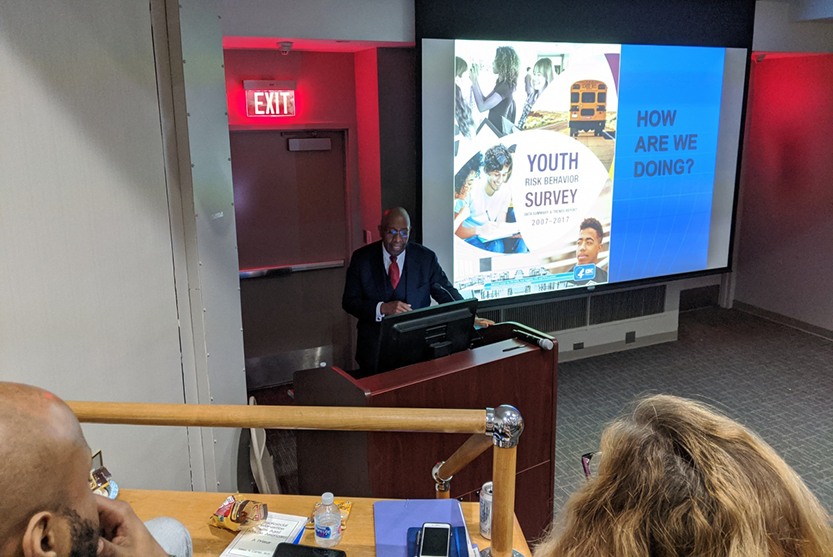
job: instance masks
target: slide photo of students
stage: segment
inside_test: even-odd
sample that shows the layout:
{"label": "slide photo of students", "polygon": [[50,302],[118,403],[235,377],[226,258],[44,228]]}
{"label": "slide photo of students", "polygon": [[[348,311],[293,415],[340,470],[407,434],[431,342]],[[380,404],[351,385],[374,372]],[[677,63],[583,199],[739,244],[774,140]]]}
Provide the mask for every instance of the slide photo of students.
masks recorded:
{"label": "slide photo of students", "polygon": [[[607,180],[596,201],[576,216],[574,224],[558,242],[547,249],[548,254],[543,258],[542,265],[552,279],[562,283],[559,288],[568,288],[590,284],[590,269],[581,265],[595,265],[595,270],[602,270],[592,279],[594,284],[608,283],[608,272],[610,264],[610,245],[612,214],[612,197],[613,189],[611,180]],[[590,233],[586,228],[591,228],[595,233],[591,242],[581,240],[582,236],[586,237]],[[576,267],[581,275],[577,282]]]}
{"label": "slide photo of students", "polygon": [[571,136],[596,153],[607,169],[611,168],[615,144],[618,104],[618,86],[621,45],[608,44],[554,43],[457,40],[455,44],[455,69],[458,73],[463,64],[469,68],[470,83],[459,84],[463,81],[460,77],[455,78],[463,96],[470,90],[473,104],[474,136],[485,135],[484,141],[489,144],[511,133],[537,129],[552,131]]}
{"label": "slide photo of students", "polygon": [[[462,187],[455,195],[454,283],[464,296],[475,296],[481,299],[509,296],[521,293],[533,293],[605,282],[610,237],[613,183],[603,165],[587,147],[564,134],[535,130],[510,136],[519,143],[513,145],[515,152],[503,144],[494,145],[485,151],[479,179],[475,174],[480,158],[471,155],[458,170],[454,181]],[[603,232],[594,239],[598,247],[589,259],[577,251],[578,226],[590,215],[599,222]],[[575,269],[578,265],[580,272],[589,274],[589,278],[576,283]],[[471,189],[464,198],[466,180],[471,181]]]}
{"label": "slide photo of students", "polygon": [[[512,189],[508,186],[513,170],[513,157],[509,147],[498,143],[486,150],[482,160],[482,179],[474,180],[466,199],[460,207],[461,211],[467,210],[468,214],[459,227],[455,226],[455,235],[469,245],[485,251],[499,253],[524,253],[528,250],[519,232],[517,223],[509,219],[512,202]],[[471,178],[470,160],[457,174],[457,182],[466,172]],[[455,215],[459,214],[455,200]]]}
{"label": "slide photo of students", "polygon": [[527,76],[529,79],[529,84],[527,88],[527,98],[517,124],[517,128],[521,130],[526,129],[532,129],[535,127],[540,127],[540,121],[541,117],[540,113],[531,113],[536,102],[550,83],[554,81],[555,75],[552,60],[547,57],[541,57],[535,64],[531,73]]}
{"label": "slide photo of students", "polygon": [[[480,177],[474,177],[468,196],[457,196],[456,201],[468,208],[468,215],[455,223],[453,236],[454,282],[463,295],[491,299],[680,273],[719,266],[721,260],[713,256],[712,237],[725,216],[714,203],[731,184],[732,169],[718,164],[718,140],[736,133],[731,114],[724,119],[723,107],[733,83],[738,83],[746,61],[743,53],[725,49],[703,47],[456,40],[452,54],[469,68],[474,125],[472,135],[453,152],[449,183],[476,152],[484,155]],[[504,148],[510,152],[511,164],[488,169],[486,151],[499,152]],[[503,107],[498,126],[488,118],[497,105]],[[522,239],[523,250],[513,247],[508,240]],[[733,93],[731,107],[737,108],[743,100]],[[518,119],[510,118],[512,104]]]}
{"label": "slide photo of students", "polygon": [[[573,269],[577,264],[576,227],[590,214],[603,224],[605,254],[610,236],[613,155],[615,150],[616,90],[620,47],[616,45],[483,41],[455,41],[455,118],[463,113],[469,86],[473,100],[474,134],[454,147],[454,282],[463,295],[484,299],[577,286]],[[470,86],[460,78],[460,70],[469,67]],[[479,176],[472,168],[481,163]]]}
{"label": "slide photo of students", "polygon": [[461,138],[472,139],[475,125],[472,113],[473,100],[471,83],[467,80],[466,76],[468,69],[468,64],[461,57],[456,57],[455,62],[455,111],[454,115],[455,123],[455,141],[459,141]]}
{"label": "slide photo of students", "polygon": [[482,123],[487,123],[494,133],[499,137],[512,133],[516,117],[516,102],[514,98],[520,75],[520,60],[513,46],[497,46],[491,67],[494,78],[494,85],[490,92],[484,78],[484,85],[485,89],[481,88],[481,70],[486,67],[482,62],[470,65],[469,74],[472,84],[472,91],[477,110],[482,113],[488,111],[487,119]]}
{"label": "slide photo of students", "polygon": [[595,218],[589,217],[582,220],[578,227],[579,231],[578,238],[576,242],[576,264],[573,268],[574,282],[577,286],[583,286],[589,284],[599,284],[608,282],[608,273],[601,267],[599,259],[604,245],[604,230],[602,224]]}

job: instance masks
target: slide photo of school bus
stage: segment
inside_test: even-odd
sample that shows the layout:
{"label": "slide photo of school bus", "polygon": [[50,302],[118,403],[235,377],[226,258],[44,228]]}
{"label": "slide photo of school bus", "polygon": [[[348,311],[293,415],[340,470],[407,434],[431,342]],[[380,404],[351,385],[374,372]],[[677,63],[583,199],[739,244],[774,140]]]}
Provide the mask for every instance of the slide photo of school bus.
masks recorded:
{"label": "slide photo of school bus", "polygon": [[607,118],[607,112],[606,108],[608,87],[604,82],[596,80],[582,80],[572,84],[570,94],[569,128],[571,137],[577,137],[581,131],[593,132],[594,136],[600,136],[604,130]]}

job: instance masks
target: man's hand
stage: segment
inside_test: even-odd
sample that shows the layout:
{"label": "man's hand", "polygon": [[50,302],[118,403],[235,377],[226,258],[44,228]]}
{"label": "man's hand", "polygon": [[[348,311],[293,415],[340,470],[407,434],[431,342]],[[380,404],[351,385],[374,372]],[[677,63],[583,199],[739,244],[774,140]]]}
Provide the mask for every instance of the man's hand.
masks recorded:
{"label": "man's hand", "polygon": [[391,302],[382,303],[380,307],[380,313],[383,315],[393,315],[407,312],[412,310],[411,305],[404,302],[398,301],[389,301]]}
{"label": "man's hand", "polygon": [[495,324],[495,322],[489,319],[475,317],[474,324],[477,327],[481,328],[485,328]]}
{"label": "man's hand", "polygon": [[120,501],[115,501],[103,496],[96,496],[98,506],[100,526],[104,533],[99,540],[98,551],[98,557],[168,557],[160,545],[154,540],[150,533],[128,503]]}

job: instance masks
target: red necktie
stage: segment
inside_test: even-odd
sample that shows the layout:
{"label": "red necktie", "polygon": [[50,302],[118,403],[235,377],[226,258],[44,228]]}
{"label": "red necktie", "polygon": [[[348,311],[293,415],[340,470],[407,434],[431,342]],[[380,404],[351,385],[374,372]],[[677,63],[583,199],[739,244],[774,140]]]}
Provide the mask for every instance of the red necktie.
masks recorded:
{"label": "red necktie", "polygon": [[396,289],[400,280],[400,270],[397,261],[396,262],[397,256],[395,255],[391,255],[391,263],[389,269],[389,277],[394,290]]}

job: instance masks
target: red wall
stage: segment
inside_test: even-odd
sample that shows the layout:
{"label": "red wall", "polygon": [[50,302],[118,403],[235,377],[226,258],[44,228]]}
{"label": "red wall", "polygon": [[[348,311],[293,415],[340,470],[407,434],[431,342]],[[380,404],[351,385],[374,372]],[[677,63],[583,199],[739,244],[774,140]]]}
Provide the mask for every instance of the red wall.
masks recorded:
{"label": "red wall", "polygon": [[[357,125],[357,90],[361,96],[367,87],[362,83],[356,84],[358,54],[344,53],[293,51],[285,56],[274,50],[225,50],[226,89],[230,126],[234,129],[299,129],[338,128],[347,130],[347,199],[350,206],[348,226],[351,230],[351,245],[354,249],[362,244],[362,229],[376,230],[381,210],[380,187],[378,173],[379,160],[378,137],[378,101],[375,100],[377,126],[368,128]],[[296,115],[292,117],[247,117],[243,80],[275,80],[296,82]],[[361,72],[375,74],[375,66],[369,69],[367,59],[362,59],[358,66]],[[363,143],[375,144],[375,150],[360,149],[360,134],[374,136],[362,139]],[[376,172],[360,172],[360,160],[363,168],[376,166]],[[361,103],[365,111],[370,110],[367,98]]]}
{"label": "red wall", "polygon": [[[303,124],[342,123],[354,127],[356,123],[354,67],[353,53],[321,53],[296,51],[284,56],[277,51],[267,50],[226,50],[225,55],[226,85],[230,125],[263,125],[273,127]],[[296,82],[296,115],[292,117],[247,117],[243,80],[283,80]]]}
{"label": "red wall", "polygon": [[378,227],[374,224],[381,222],[381,188],[379,106],[377,59],[377,49],[369,49],[357,53],[355,70],[357,97],[359,160],[359,174],[362,185],[362,197],[368,201],[362,203],[362,216],[363,228],[369,232],[373,240],[379,239]]}
{"label": "red wall", "polygon": [[739,238],[735,245],[738,257],[736,299],[825,329],[833,329],[833,297],[824,291],[825,285],[833,284],[833,115],[833,55],[782,55],[770,53],[760,62],[752,62],[748,126],[743,162],[742,197]]}

